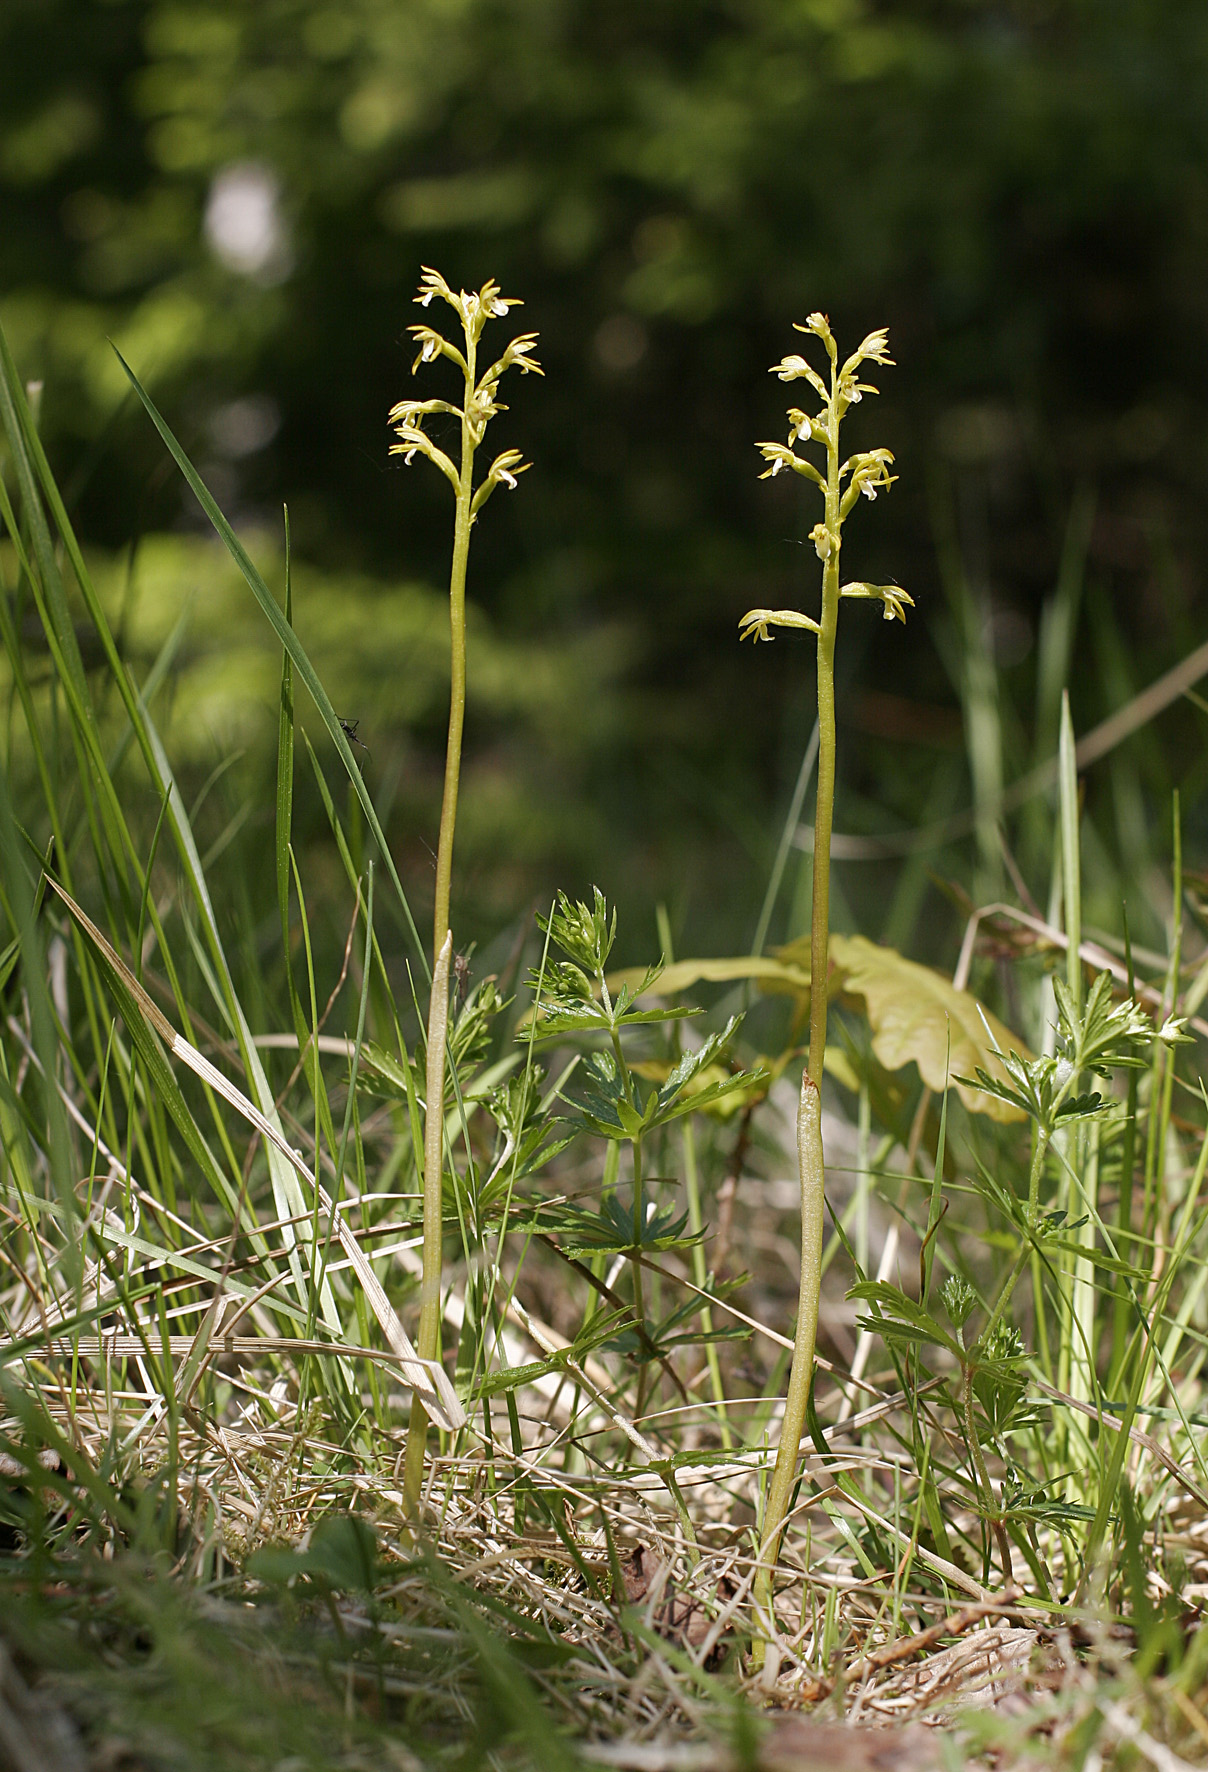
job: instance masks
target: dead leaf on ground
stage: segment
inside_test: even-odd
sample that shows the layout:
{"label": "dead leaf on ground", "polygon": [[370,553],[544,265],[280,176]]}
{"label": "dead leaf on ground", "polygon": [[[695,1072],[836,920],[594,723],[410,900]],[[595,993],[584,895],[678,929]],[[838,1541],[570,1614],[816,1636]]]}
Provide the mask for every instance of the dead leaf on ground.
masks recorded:
{"label": "dead leaf on ground", "polygon": [[760,1743],[760,1772],[833,1772],[938,1772],[943,1760],[933,1732],[919,1726],[879,1728],[865,1728],[817,1722],[804,1715],[788,1715],[776,1723]]}
{"label": "dead leaf on ground", "polygon": [[[666,1561],[650,1545],[638,1544],[622,1568],[625,1586],[624,1601],[631,1606],[645,1606],[653,1598],[652,1625],[659,1635],[690,1651],[699,1648],[709,1634],[714,1622],[713,1616],[695,1595],[677,1591],[672,1583]],[[732,1593],[731,1584],[724,1576],[715,1588],[722,1604]],[[722,1637],[709,1658],[710,1662],[721,1653],[727,1632]]]}

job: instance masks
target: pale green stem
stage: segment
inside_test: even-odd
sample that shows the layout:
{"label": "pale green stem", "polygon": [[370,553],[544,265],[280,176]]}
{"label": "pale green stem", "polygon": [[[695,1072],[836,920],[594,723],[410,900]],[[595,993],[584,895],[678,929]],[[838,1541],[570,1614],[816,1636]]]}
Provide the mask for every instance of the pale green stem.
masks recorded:
{"label": "pale green stem", "polygon": [[449,722],[436,873],[433,952],[438,953],[448,931],[453,848],[459,788],[466,691],[465,591],[471,523],[473,462],[476,446],[468,417],[476,376],[476,344],[467,336],[466,414],[462,423],[461,466],[457,497],[453,553],[450,576],[450,633],[451,679]]}
{"label": "pale green stem", "polygon": [[[423,1197],[423,1254],[417,1350],[421,1360],[436,1361],[440,1359],[443,1208],[442,1189],[444,1120],[443,1091],[448,1029],[448,986],[452,955],[452,934],[447,932],[435,961],[431,995],[427,1045]],[[404,1505],[409,1516],[417,1513],[422,1484],[428,1417],[417,1397],[413,1397],[404,1470]]]}
{"label": "pale green stem", "polygon": [[[793,1355],[781,1434],[765,1513],[755,1598],[766,1619],[772,1620],[772,1579],[794,1485],[813,1376],[821,1280],[824,1174],[820,1094],[827,1034],[830,858],[836,762],[834,660],[840,592],[839,556],[840,510],[837,379],[832,358],[832,396],[829,411],[827,452],[826,525],[833,542],[824,566],[821,619],[817,643],[818,761],[814,835],[809,1063],[803,1079],[798,1116],[798,1154],[801,1195],[801,1270]],[[761,1665],[763,1644],[755,1643],[755,1661]]]}
{"label": "pale green stem", "polygon": [[[801,1437],[805,1425],[813,1372],[819,1298],[823,1232],[824,1176],[820,1092],[808,1070],[803,1076],[798,1116],[798,1155],[801,1186],[801,1261],[795,1342],[778,1451],[766,1507],[755,1596],[759,1608],[770,1622],[772,1615],[772,1578],[794,1485]],[[755,1644],[756,1664],[762,1662],[762,1643]]]}
{"label": "pale green stem", "polygon": [[[641,1254],[644,1226],[643,1171],[641,1138],[634,1138],[632,1145],[633,1177],[633,1196],[632,1219],[635,1253],[631,1260],[634,1291],[634,1309],[639,1332],[645,1332],[646,1322]],[[635,1425],[640,1423],[646,1401],[646,1391],[649,1366],[645,1360],[639,1367],[637,1393],[634,1414]]]}
{"label": "pale green stem", "polygon": [[[630,1258],[633,1278],[635,1317],[640,1328],[645,1328],[645,1315],[641,1255],[644,1227],[643,1168],[641,1138],[636,1136],[632,1142],[633,1184],[632,1209],[632,1231],[635,1254]],[[617,1070],[627,1103],[636,1111],[637,1105],[632,1078],[618,1031],[613,1027],[610,1037]],[[637,1414],[641,1413],[644,1377],[644,1368],[638,1390],[639,1402]],[[601,976],[601,991],[606,1007],[609,1003],[606,983]]]}
{"label": "pale green stem", "polygon": [[1051,1135],[1047,1130],[1038,1127],[1035,1137],[1029,1175],[1029,1220],[1034,1228],[1039,1212],[1039,1192],[1045,1161],[1048,1151]]}
{"label": "pale green stem", "polygon": [[[809,1073],[820,1088],[827,1032],[830,858],[836,762],[834,678],[834,657],[839,601],[839,565],[837,551],[825,565],[821,627],[817,643],[819,745],[813,862],[813,890],[811,928],[811,983]],[[831,516],[831,497],[828,492],[828,522]]]}
{"label": "pale green stem", "polygon": [[[1059,738],[1059,810],[1065,925],[1067,940],[1067,982],[1076,1013],[1082,1010],[1081,922],[1081,867],[1076,750],[1067,689],[1063,692]],[[1090,1394],[1090,1378],[1084,1353],[1077,1347],[1074,1326],[1078,1313],[1079,1259],[1066,1250],[1059,1257],[1061,1278],[1058,1388],[1086,1401]],[[1066,1128],[1059,1147],[1064,1155],[1060,1199],[1070,1222],[1079,1214],[1075,1177],[1082,1172],[1085,1153],[1084,1129],[1076,1124]],[[1076,1087],[1079,1078],[1069,1080]]]}
{"label": "pale green stem", "polygon": [[[445,1066],[448,1016],[448,984],[453,945],[449,919],[452,862],[459,786],[466,693],[466,648],[465,593],[472,514],[473,468],[476,445],[470,418],[476,375],[476,344],[467,330],[465,392],[461,440],[461,455],[450,579],[450,706],[436,873],[433,932],[434,969],[428,1021],[423,1202],[423,1251],[418,1349],[421,1359],[437,1360],[440,1354],[443,1208],[442,1189]],[[413,1398],[405,1463],[404,1500],[409,1515],[417,1512],[421,1492],[428,1420],[422,1406]]]}
{"label": "pale green stem", "polygon": [[1076,1181],[1072,1178],[1069,1184],[1072,1218],[1086,1220],[1073,1234],[1076,1240],[1088,1253],[1075,1259],[1072,1266],[1071,1315],[1080,1332],[1070,1336],[1071,1355],[1068,1391],[1082,1402],[1090,1402],[1094,1396],[1096,1373],[1094,1354],[1098,1341],[1096,1317],[1099,1298],[1093,1257],[1099,1214],[1098,1189],[1099,1180],[1100,1126],[1097,1122],[1087,1127],[1081,1140],[1081,1160],[1074,1176],[1080,1177],[1080,1198],[1075,1198]]}

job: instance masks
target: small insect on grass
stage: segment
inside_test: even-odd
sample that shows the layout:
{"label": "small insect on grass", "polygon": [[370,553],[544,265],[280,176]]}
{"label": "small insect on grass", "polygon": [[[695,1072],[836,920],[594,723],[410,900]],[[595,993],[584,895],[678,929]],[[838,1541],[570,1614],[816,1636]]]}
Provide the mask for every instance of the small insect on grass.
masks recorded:
{"label": "small insect on grass", "polygon": [[339,724],[349,744],[357,747],[365,752],[367,756],[372,756],[369,747],[358,737],[359,719],[350,720],[339,716]]}
{"label": "small insect on grass", "polygon": [[468,997],[471,972],[471,962],[473,951],[473,943],[465,952],[454,952],[452,963],[452,980],[454,1004],[459,1004]]}

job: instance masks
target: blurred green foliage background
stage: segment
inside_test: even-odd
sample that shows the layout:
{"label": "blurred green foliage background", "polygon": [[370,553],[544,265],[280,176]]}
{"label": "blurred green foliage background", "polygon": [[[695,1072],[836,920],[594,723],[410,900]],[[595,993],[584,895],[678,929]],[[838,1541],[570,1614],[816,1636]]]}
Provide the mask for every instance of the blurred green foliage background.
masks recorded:
{"label": "blurred green foliage background", "polygon": [[[899,364],[852,422],[854,446],[892,446],[903,477],[853,528],[844,567],[859,577],[900,579],[918,605],[906,636],[859,607],[844,613],[839,829],[891,831],[969,802],[970,697],[992,709],[997,766],[1008,781],[1054,736],[1034,732],[1037,638],[1074,512],[1092,510],[1072,690],[1081,730],[1201,637],[1208,475],[1208,7],[1188,0],[337,0],[2,0],[0,7],[0,313],[24,375],[44,381],[43,432],[141,671],[188,611],[157,713],[199,778],[240,750],[218,794],[243,817],[245,844],[271,819],[277,656],[128,389],[108,338],[142,376],[221,502],[281,582],[281,502],[291,507],[300,633],[346,716],[356,719],[419,908],[427,903],[443,742],[448,496],[432,473],[388,471],[386,410],[409,389],[411,299],[423,263],[470,287],[494,275],[538,332],[546,379],[519,384],[497,437],[536,461],[515,497],[497,498],[474,536],[469,741],[455,924],[486,933],[532,898],[598,881],[626,907],[629,948],[653,949],[653,904],[666,900],[680,944],[731,946],[748,938],[808,731],[812,676],[808,645],[739,650],[735,624],[745,609],[816,597],[808,487],[759,481],[754,441],[783,436],[786,393],[766,369],[797,344],[789,324],[822,307],[844,344],[885,323]],[[840,859],[841,921],[928,949],[927,879],[893,901],[883,872]],[[1106,821],[1121,849],[1153,835],[1144,786],[1164,767],[1136,740],[1131,800]],[[1193,826],[1202,746],[1175,745]],[[1043,900],[1048,865],[1040,838],[1022,863]],[[929,862],[972,883],[973,850]],[[790,886],[775,934],[803,917]]]}

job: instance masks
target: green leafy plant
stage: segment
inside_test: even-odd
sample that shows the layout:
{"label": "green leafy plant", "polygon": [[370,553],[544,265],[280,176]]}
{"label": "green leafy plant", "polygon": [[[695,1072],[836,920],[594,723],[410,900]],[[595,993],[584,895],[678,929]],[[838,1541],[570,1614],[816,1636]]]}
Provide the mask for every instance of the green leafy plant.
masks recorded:
{"label": "green leafy plant", "polygon": [[[893,483],[891,451],[880,447],[841,459],[840,430],[849,409],[877,388],[859,378],[864,363],[891,366],[886,330],[873,331],[842,364],[826,315],[816,312],[797,330],[822,341],[830,369],[826,380],[799,354],[788,355],[770,371],[784,382],[807,380],[821,403],[816,414],[790,407],[788,442],[757,445],[768,465],[764,479],[788,469],[812,482],[822,494],[824,514],[809,533],[822,567],[821,608],[817,618],[795,610],[752,609],[740,621],[740,637],[769,640],[771,627],[802,629],[816,636],[818,745],[810,951],[811,994],[808,1061],[802,1083],[797,1126],[798,1163],[801,1188],[801,1276],[792,1362],[777,1455],[763,1519],[757,1603],[770,1610],[772,1577],[791,1497],[812,1382],[821,1277],[824,1174],[820,1092],[826,1048],[830,904],[830,854],[836,772],[835,653],[840,603],[844,598],[880,602],[885,618],[903,620],[912,599],[898,586],[841,581],[840,564],[843,525],[861,496],[873,500]],[[800,441],[823,448],[823,469],[793,447]]]}
{"label": "green leafy plant", "polygon": [[[612,994],[606,969],[617,925],[597,887],[590,906],[561,894],[550,917],[539,919],[553,947],[567,957],[547,965],[531,982],[535,993],[535,1038],[541,1043],[598,1035],[606,1043],[589,1051],[576,1079],[561,1092],[578,1128],[606,1141],[612,1153],[630,1147],[633,1196],[627,1213],[608,1186],[598,1216],[562,1212],[557,1221],[569,1245],[581,1253],[624,1253],[629,1261],[641,1364],[634,1418],[640,1421],[646,1401],[648,1361],[666,1353],[647,1322],[642,1263],[653,1253],[691,1246],[684,1234],[686,1218],[656,1207],[645,1192],[644,1143],[660,1127],[761,1087],[767,1074],[759,1068],[709,1078],[733,1043],[742,1017],[734,1016],[694,1048],[684,1052],[660,1080],[645,1084],[626,1047],[630,1032],[678,1022],[695,1012],[678,1006],[638,1009],[636,1000],[657,987],[662,966],[653,966]],[[604,1174],[616,1174],[616,1163],[610,1157]]]}
{"label": "green leafy plant", "polygon": [[1104,1119],[1114,1110],[1114,1101],[1100,1092],[1081,1088],[1087,1071],[1107,1079],[1114,1069],[1146,1069],[1155,1042],[1166,1048],[1185,1039],[1180,1020],[1168,1016],[1158,1029],[1133,1000],[1113,1001],[1112,978],[1102,972],[1093,983],[1084,1006],[1080,1008],[1067,982],[1057,978],[1053,985],[1058,1011],[1055,1052],[1029,1059],[1014,1051],[997,1051],[999,1075],[978,1066],[974,1078],[956,1077],[955,1082],[969,1088],[975,1083],[985,1094],[1003,1102],[1034,1123],[1036,1129],[1028,1186],[1028,1209],[1034,1217],[1039,1209],[1041,1176],[1054,1135],[1061,1126]]}

